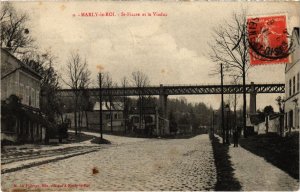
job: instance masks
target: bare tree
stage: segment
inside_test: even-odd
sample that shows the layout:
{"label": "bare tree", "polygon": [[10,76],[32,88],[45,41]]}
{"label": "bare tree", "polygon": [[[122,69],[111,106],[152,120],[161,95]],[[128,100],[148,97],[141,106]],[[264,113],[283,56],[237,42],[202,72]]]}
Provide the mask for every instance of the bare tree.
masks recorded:
{"label": "bare tree", "polygon": [[62,79],[72,90],[74,94],[74,117],[75,129],[75,133],[77,136],[78,126],[77,121],[78,103],[79,97],[81,93],[80,90],[84,85],[85,87],[89,78],[89,72],[87,68],[88,65],[85,59],[84,62],[78,52],[72,52],[69,57],[67,61],[66,70],[67,76],[66,80]]}
{"label": "bare tree", "polygon": [[217,63],[222,63],[225,69],[225,72],[233,75],[242,77],[243,91],[243,125],[244,135],[245,137],[246,119],[246,74],[249,67],[249,51],[247,36],[247,28],[246,11],[243,10],[242,13],[234,13],[230,22],[224,20],[224,23],[213,30],[213,43],[209,44],[211,48],[210,55],[211,60]]}
{"label": "bare tree", "polygon": [[[111,132],[113,132],[113,114],[112,112],[113,108],[112,110],[113,105],[112,100],[112,96],[110,92],[109,91],[107,97],[104,98],[106,105],[109,109],[110,119]],[[104,74],[103,75],[103,87],[108,89],[113,87],[113,83],[112,78],[110,74],[111,73],[106,73]],[[109,106],[108,104],[109,102]]]}
{"label": "bare tree", "polygon": [[26,48],[33,48],[33,39],[29,34],[28,24],[29,18],[28,14],[15,9],[10,2],[4,2],[2,4],[0,17],[1,27],[1,47],[4,47],[9,49],[14,53],[19,53],[23,54],[28,51]]}
{"label": "bare tree", "polygon": [[[89,110],[90,104],[90,100],[89,93],[87,90],[90,84],[90,78],[91,72],[86,68],[83,72],[80,78],[80,82],[79,89],[80,90],[79,97],[80,102],[79,107],[79,119],[78,117],[79,122],[78,122],[80,130],[81,132],[82,123],[83,113],[85,113],[86,125],[87,129],[88,127],[88,118],[87,111]],[[84,62],[87,67],[87,61],[85,60]]]}
{"label": "bare tree", "polygon": [[139,106],[139,126],[141,129],[142,125],[143,111],[144,97],[142,93],[144,87],[145,87],[150,84],[150,82],[148,76],[144,73],[140,71],[136,71],[132,73],[132,77],[133,85],[137,87],[139,91],[138,92],[139,102],[138,100]]}
{"label": "bare tree", "polygon": [[128,123],[128,104],[126,94],[126,92],[125,88],[129,85],[129,83],[126,76],[124,76],[121,80],[121,84],[123,88],[123,111],[124,127],[124,133],[126,133],[126,131]]}
{"label": "bare tree", "polygon": [[[232,95],[229,95],[230,105],[233,106],[234,116],[234,120],[233,124],[235,128],[237,125],[237,107],[238,103],[237,98],[240,96],[237,96],[237,92],[236,94],[235,92],[232,99]],[[231,83],[231,84],[236,85],[240,84],[239,83],[240,77],[238,76],[233,76]]]}

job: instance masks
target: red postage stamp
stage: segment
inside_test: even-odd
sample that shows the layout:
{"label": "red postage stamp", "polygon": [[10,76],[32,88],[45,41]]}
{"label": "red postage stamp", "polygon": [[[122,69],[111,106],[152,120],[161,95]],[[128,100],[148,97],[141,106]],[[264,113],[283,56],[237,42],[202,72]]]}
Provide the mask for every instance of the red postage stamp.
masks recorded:
{"label": "red postage stamp", "polygon": [[247,17],[247,24],[249,45],[250,65],[271,64],[276,64],[285,63],[289,62],[288,45],[288,37],[286,19],[286,15],[280,15],[276,16]]}

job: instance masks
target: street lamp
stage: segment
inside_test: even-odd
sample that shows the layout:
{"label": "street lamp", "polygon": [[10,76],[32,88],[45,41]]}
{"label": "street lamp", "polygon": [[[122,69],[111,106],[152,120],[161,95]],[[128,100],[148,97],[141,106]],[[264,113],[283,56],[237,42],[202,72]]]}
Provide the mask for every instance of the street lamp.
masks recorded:
{"label": "street lamp", "polygon": [[98,70],[99,90],[99,116],[100,132],[100,137],[102,141],[103,138],[103,129],[102,114],[102,75],[101,71],[105,68],[102,67],[104,66],[98,65],[96,67]]}
{"label": "street lamp", "polygon": [[102,115],[102,76],[101,72],[98,73],[99,81],[99,117],[100,131],[100,135],[102,141],[103,138],[103,130]]}
{"label": "street lamp", "polygon": [[227,118],[226,125],[226,135],[225,133],[226,137],[225,143],[227,144],[230,144],[229,139],[229,128],[230,114],[230,106],[227,104],[226,103],[225,109]]}
{"label": "street lamp", "polygon": [[220,64],[221,70],[220,68],[221,76],[221,113],[222,125],[221,123],[222,129],[222,142],[224,145],[225,137],[224,122],[224,93],[223,78],[223,65],[222,63]]}

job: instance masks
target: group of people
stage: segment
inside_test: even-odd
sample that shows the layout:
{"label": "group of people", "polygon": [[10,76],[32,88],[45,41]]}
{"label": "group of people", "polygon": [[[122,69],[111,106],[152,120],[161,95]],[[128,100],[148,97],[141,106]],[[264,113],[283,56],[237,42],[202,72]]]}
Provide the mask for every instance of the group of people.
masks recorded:
{"label": "group of people", "polygon": [[[232,135],[233,137],[233,142],[234,146],[232,147],[238,147],[238,142],[240,135],[239,129],[237,128],[233,129]],[[212,139],[214,136],[214,131],[212,128],[209,132],[210,139]],[[229,143],[231,142],[227,141],[226,140],[226,144],[227,142]]]}

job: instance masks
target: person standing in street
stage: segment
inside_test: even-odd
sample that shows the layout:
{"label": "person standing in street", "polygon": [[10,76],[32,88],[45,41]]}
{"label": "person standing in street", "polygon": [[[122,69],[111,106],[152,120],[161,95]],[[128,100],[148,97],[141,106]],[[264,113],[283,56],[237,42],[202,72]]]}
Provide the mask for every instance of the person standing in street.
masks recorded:
{"label": "person standing in street", "polygon": [[238,147],[238,132],[235,128],[233,135],[234,147]]}

